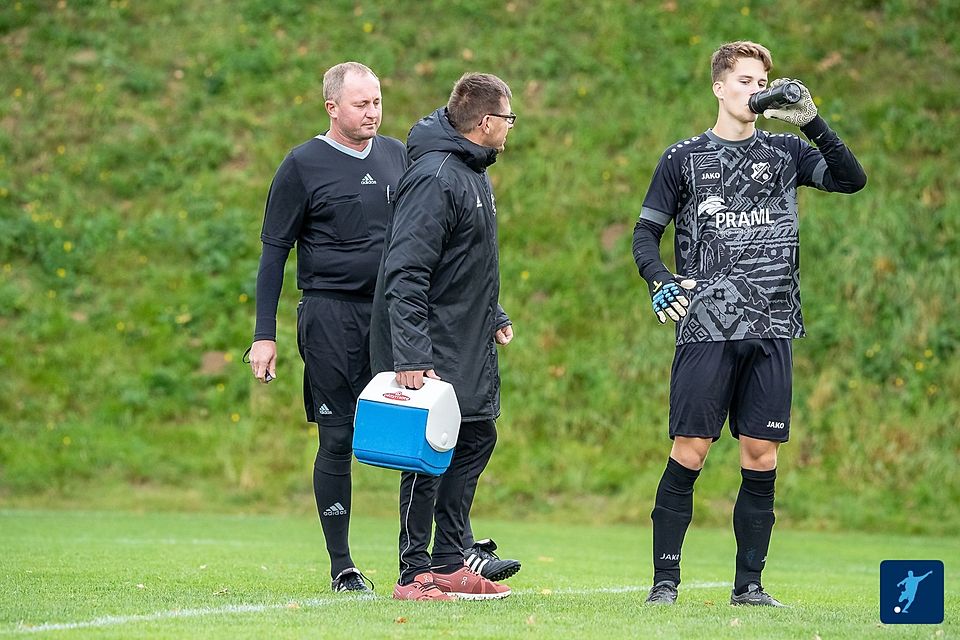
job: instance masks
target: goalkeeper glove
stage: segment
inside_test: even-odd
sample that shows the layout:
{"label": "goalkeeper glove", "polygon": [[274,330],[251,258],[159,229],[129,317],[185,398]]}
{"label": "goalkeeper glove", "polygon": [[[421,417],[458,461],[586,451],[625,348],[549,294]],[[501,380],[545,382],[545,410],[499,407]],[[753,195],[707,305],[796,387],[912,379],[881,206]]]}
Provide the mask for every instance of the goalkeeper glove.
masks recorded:
{"label": "goalkeeper glove", "polygon": [[665,273],[653,278],[649,284],[653,310],[661,324],[665,323],[667,316],[677,323],[685,314],[689,303],[684,290],[692,290],[696,285],[696,281],[691,279],[684,279],[669,273]]}
{"label": "goalkeeper glove", "polygon": [[799,102],[776,109],[768,109],[763,112],[764,117],[783,121],[798,127],[803,127],[814,119],[817,115],[817,108],[811,96],[809,89],[800,81],[787,78],[780,78],[773,80],[769,85],[770,89],[789,82],[794,82],[800,86],[801,96]]}

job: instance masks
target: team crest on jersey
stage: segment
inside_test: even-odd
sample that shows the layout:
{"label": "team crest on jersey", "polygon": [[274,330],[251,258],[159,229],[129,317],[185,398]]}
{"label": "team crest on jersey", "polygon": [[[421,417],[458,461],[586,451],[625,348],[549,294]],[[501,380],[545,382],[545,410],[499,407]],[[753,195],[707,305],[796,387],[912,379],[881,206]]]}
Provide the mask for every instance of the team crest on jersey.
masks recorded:
{"label": "team crest on jersey", "polygon": [[752,179],[756,182],[764,183],[770,181],[773,177],[769,162],[760,162],[758,163],[754,163],[752,167]]}

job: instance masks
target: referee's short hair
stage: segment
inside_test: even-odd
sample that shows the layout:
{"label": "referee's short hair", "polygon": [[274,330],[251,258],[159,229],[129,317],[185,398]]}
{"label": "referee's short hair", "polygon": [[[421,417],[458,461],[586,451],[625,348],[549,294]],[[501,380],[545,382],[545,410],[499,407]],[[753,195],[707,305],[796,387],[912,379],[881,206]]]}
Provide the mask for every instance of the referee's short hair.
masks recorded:
{"label": "referee's short hair", "polygon": [[368,74],[379,81],[379,79],[371,69],[361,63],[353,61],[348,61],[335,65],[326,71],[323,78],[323,96],[325,101],[339,102],[342,96],[345,77],[349,73],[364,74]]}
{"label": "referee's short hair", "polygon": [[480,121],[486,114],[499,112],[501,108],[501,101],[504,97],[508,99],[512,98],[511,90],[505,82],[495,75],[489,74],[468,72],[461,76],[454,86],[447,104],[448,117],[452,125],[461,133],[469,133]]}
{"label": "referee's short hair", "polygon": [[732,71],[738,60],[744,58],[759,60],[763,64],[765,72],[769,72],[772,67],[772,58],[769,50],[762,45],[749,41],[736,41],[721,45],[714,53],[711,60],[712,74],[712,83],[722,80],[727,73]]}

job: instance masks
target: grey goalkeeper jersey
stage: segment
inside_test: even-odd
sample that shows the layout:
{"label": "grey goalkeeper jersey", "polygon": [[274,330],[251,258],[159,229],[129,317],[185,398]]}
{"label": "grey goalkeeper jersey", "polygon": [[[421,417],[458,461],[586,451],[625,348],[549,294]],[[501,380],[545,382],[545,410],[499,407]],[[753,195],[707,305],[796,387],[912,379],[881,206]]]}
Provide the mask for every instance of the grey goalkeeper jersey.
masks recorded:
{"label": "grey goalkeeper jersey", "polygon": [[858,162],[823,122],[819,145],[831,147],[827,160],[819,149],[791,134],[773,134],[759,130],[746,140],[733,142],[720,139],[711,130],[675,144],[663,153],[644,201],[640,218],[664,227],[675,222],[675,252],[678,274],[697,281],[688,312],[677,326],[677,344],[757,338],[798,338],[805,334],[801,310],[797,194],[798,186],[810,186],[827,191],[852,191],[838,178],[849,173],[864,176]]}

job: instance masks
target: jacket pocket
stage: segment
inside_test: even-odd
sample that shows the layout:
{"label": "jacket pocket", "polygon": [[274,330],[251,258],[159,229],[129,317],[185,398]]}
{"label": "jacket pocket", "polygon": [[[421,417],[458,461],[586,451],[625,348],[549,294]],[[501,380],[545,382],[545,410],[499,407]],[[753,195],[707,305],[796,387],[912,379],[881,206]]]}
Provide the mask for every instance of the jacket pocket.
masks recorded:
{"label": "jacket pocket", "polygon": [[358,197],[337,202],[333,202],[329,205],[333,211],[334,227],[340,240],[345,241],[361,239],[369,236],[369,227],[365,216],[362,202]]}

